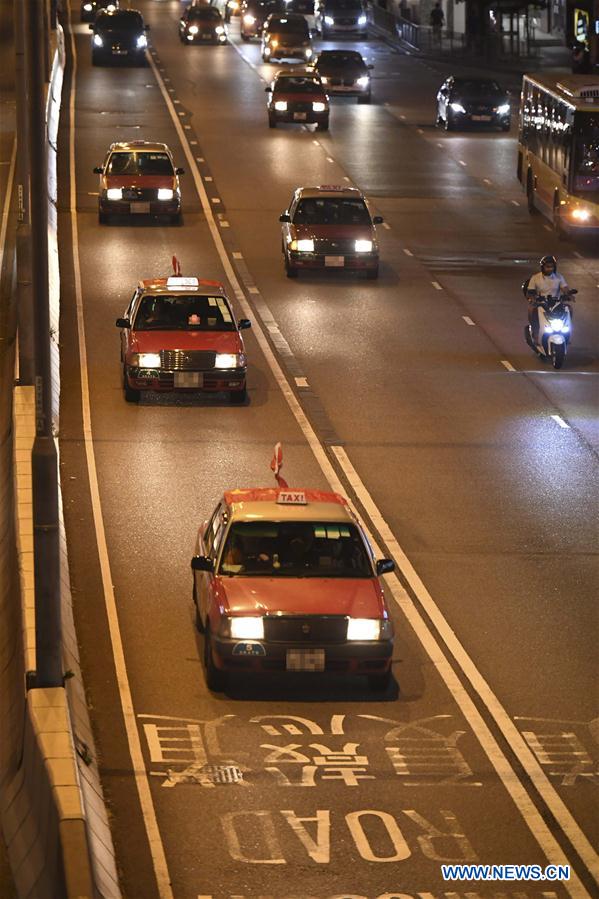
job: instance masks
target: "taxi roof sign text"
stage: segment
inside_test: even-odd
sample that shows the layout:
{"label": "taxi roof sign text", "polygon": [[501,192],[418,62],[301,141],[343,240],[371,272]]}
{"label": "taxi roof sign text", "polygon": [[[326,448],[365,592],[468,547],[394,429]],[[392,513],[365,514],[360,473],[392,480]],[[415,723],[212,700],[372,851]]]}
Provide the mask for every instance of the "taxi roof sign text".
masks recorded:
{"label": "taxi roof sign text", "polygon": [[306,496],[304,491],[292,490],[280,490],[276,499],[278,504],[297,505],[306,505],[307,501]]}

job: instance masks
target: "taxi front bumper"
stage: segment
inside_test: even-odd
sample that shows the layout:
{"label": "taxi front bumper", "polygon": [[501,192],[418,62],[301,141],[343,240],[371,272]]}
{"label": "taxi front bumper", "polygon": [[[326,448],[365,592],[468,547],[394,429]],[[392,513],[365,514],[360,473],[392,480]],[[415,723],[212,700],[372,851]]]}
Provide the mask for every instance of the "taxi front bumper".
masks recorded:
{"label": "taxi front bumper", "polygon": [[[213,658],[215,666],[220,670],[227,671],[279,672],[288,670],[287,655],[288,650],[303,652],[316,649],[324,650],[324,670],[308,673],[335,673],[353,675],[369,675],[384,674],[390,670],[392,660],[393,640],[386,640],[313,645],[304,643],[288,643],[261,641],[242,641],[214,636],[212,640]],[[250,643],[261,648],[260,654],[240,652],[238,648]],[[299,669],[292,669],[295,674]]]}
{"label": "taxi front bumper", "polygon": [[293,266],[303,269],[326,269],[375,270],[379,264],[379,253],[346,254],[342,253],[336,255],[332,249],[329,253],[308,253],[289,250],[289,259]]}
{"label": "taxi front bumper", "polygon": [[315,112],[312,110],[296,110],[291,108],[284,112],[276,110],[273,108],[269,110],[269,115],[278,123],[311,124],[326,124],[329,119],[329,108],[322,112]]}
{"label": "taxi front bumper", "polygon": [[100,197],[99,204],[99,213],[104,214],[121,215],[126,216],[139,214],[152,216],[171,215],[175,215],[179,213],[181,209],[181,203],[180,198],[175,197],[171,200],[159,200],[155,199],[143,200],[110,200],[105,197]]}
{"label": "taxi front bumper", "polygon": [[179,372],[157,369],[145,369],[127,366],[127,378],[129,386],[134,389],[161,392],[198,392],[241,391],[245,388],[247,368],[223,369],[195,372],[191,371]]}

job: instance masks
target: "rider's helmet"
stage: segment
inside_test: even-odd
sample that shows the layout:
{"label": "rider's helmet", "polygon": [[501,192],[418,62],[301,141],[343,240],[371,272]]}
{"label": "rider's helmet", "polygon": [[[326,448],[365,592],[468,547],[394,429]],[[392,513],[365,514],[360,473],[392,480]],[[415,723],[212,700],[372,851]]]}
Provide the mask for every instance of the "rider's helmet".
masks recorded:
{"label": "rider's helmet", "polygon": [[[541,271],[545,274],[555,273],[557,270],[557,260],[555,256],[551,255],[546,255],[541,258],[539,263]],[[545,270],[550,268],[552,270],[549,272]]]}

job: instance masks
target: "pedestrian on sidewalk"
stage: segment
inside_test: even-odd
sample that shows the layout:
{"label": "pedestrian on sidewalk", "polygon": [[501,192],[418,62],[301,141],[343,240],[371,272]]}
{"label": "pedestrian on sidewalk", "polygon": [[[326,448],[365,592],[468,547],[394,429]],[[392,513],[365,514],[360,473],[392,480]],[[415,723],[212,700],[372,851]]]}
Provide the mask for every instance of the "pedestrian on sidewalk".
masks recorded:
{"label": "pedestrian on sidewalk", "polygon": [[432,28],[433,38],[437,43],[441,44],[442,34],[442,29],[445,22],[445,17],[440,0],[437,0],[430,13],[430,24]]}
{"label": "pedestrian on sidewalk", "polygon": [[589,50],[585,43],[578,41],[573,45],[572,62],[572,72],[575,74],[589,74],[591,71],[590,56]]}

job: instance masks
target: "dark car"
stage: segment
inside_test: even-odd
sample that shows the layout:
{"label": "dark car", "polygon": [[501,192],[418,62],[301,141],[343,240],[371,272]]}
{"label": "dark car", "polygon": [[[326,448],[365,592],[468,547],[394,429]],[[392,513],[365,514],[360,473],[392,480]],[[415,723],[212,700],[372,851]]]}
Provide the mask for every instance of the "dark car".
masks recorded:
{"label": "dark car", "polygon": [[306,20],[303,15],[295,13],[285,15],[271,14],[265,22],[262,34],[262,45],[261,49],[263,62],[267,62],[277,59],[300,59],[309,63],[313,55],[309,28]]}
{"label": "dark car", "polygon": [[221,14],[215,6],[200,6],[190,5],[181,17],[179,25],[179,34],[181,42],[185,44],[196,43],[210,43],[223,44],[227,42],[227,29]]}
{"label": "dark car", "polygon": [[329,106],[328,97],[318,75],[310,69],[298,67],[292,67],[278,72],[270,86],[264,89],[269,94],[268,105],[269,126],[274,129],[278,123],[286,123],[317,124],[318,130],[329,130]]}
{"label": "dark car", "polygon": [[93,31],[92,42],[92,65],[110,64],[116,61],[132,62],[138,65],[145,65],[147,44],[146,32],[150,28],[144,24],[143,17],[139,11],[130,9],[118,9],[111,12],[107,11],[100,12],[89,27]]}
{"label": "dark car", "polygon": [[510,127],[511,107],[508,93],[494,79],[478,78],[458,78],[451,76],[443,84],[437,94],[437,109],[436,124],[444,126],[447,131],[459,129],[469,125],[497,127],[504,131],[509,131]]}
{"label": "dark car", "polygon": [[118,0],[82,0],[80,10],[80,22],[93,22],[97,13],[104,10],[113,11],[119,8],[119,4]]}
{"label": "dark car", "polygon": [[367,65],[359,52],[347,50],[322,50],[314,64],[314,69],[319,75],[328,93],[357,97],[359,103],[369,103],[371,99],[371,82],[369,71],[373,69],[373,65]]}
{"label": "dark car", "polygon": [[240,13],[240,32],[242,40],[247,42],[254,37],[260,37],[264,23],[271,13],[282,13],[284,8],[282,0],[243,0]]}
{"label": "dark car", "polygon": [[362,0],[316,0],[315,7],[315,19],[316,27],[323,38],[332,35],[345,35],[358,34],[363,37],[368,37],[368,16]]}

